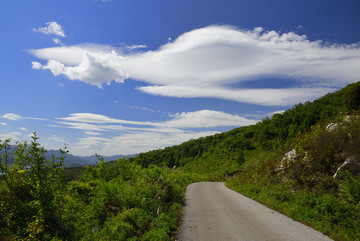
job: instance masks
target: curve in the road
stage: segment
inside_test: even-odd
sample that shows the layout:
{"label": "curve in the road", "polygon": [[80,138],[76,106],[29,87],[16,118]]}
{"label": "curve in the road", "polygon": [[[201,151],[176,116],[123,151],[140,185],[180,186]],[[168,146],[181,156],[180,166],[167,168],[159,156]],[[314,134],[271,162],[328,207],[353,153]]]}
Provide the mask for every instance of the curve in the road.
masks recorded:
{"label": "curve in the road", "polygon": [[331,239],[319,232],[307,226],[293,220],[259,203],[225,187],[224,183],[204,182],[190,184],[186,189],[184,213],[178,237],[178,241],[224,241],[228,240],[245,241],[327,241]]}

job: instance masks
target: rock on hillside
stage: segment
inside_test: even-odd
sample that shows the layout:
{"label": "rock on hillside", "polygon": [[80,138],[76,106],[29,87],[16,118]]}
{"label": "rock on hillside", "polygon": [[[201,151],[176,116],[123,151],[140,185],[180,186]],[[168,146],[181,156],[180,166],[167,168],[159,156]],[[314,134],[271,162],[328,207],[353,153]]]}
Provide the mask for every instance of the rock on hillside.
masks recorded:
{"label": "rock on hillside", "polygon": [[[338,167],[335,172],[333,169],[333,178],[336,178],[340,171],[348,170],[351,174],[356,175],[360,173],[360,151],[356,145],[360,140],[357,136],[359,131],[359,116],[346,116],[342,122],[335,123],[331,123],[326,126],[326,131],[331,134],[331,138],[336,138],[341,136],[346,136],[343,142],[336,142],[339,146],[335,147],[340,151],[334,154],[338,157]],[[301,169],[304,171],[309,168],[309,163],[317,161],[308,155],[307,150],[302,153],[298,153],[295,148],[290,151],[284,154],[279,166],[275,170],[275,172],[280,173],[285,177],[289,170],[293,170],[292,171]],[[324,148],[328,148],[327,146],[321,146]],[[327,158],[331,159],[334,157],[329,157]],[[348,147],[352,145],[351,149]],[[334,162],[335,166],[337,164]]]}

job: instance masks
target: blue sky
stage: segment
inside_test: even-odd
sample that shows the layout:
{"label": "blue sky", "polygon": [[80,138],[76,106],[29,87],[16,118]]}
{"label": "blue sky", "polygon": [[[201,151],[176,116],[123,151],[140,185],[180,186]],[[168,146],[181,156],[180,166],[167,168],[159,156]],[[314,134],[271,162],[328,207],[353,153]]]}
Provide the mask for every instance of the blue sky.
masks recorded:
{"label": "blue sky", "polygon": [[42,145],[49,149],[58,149],[67,143],[72,154],[83,155],[99,154],[106,155],[136,153],[178,144],[184,141],[229,130],[236,127],[252,124],[273,113],[285,110],[297,103],[315,99],[349,84],[360,80],[360,2],[356,0],[351,1],[319,0],[314,1],[218,0],[121,0],[103,1],[85,0],[37,1],[1,0],[0,4],[1,84],[0,139],[10,138],[14,141],[28,140],[32,132],[36,130]]}

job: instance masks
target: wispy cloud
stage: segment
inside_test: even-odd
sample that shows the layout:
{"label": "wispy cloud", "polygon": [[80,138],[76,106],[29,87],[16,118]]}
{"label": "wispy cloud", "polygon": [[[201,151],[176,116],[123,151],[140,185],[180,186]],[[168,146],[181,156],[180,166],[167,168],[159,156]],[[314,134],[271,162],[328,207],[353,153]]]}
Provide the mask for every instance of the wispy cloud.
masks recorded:
{"label": "wispy cloud", "polygon": [[[66,116],[49,120],[44,118],[26,117],[12,113],[8,113],[4,114],[0,117],[10,121],[31,120],[47,120],[46,128],[53,127],[59,129],[71,129],[72,136],[70,140],[66,131],[54,132],[51,136],[46,137],[44,145],[48,148],[54,148],[61,143],[71,143],[70,150],[73,154],[88,155],[97,152],[105,155],[138,153],[173,145],[179,144],[185,141],[218,133],[217,129],[222,128],[230,128],[254,124],[259,120],[245,118],[238,115],[212,110],[200,110],[200,111],[175,113],[168,116],[165,120],[159,121],[136,121],[110,117],[105,115],[90,113],[73,113]],[[16,141],[23,137],[28,128],[21,126],[16,127],[18,131],[4,133],[0,133],[0,139],[10,138]]]}
{"label": "wispy cloud", "polygon": [[[69,128],[81,131],[86,135],[77,139],[77,142],[71,147],[73,152],[80,154],[85,154],[91,152],[96,148],[100,153],[109,155],[114,154],[115,149],[117,153],[128,154],[142,152],[173,145],[179,144],[192,138],[197,138],[214,134],[219,132],[207,129],[211,128],[224,127],[236,127],[253,124],[257,122],[257,120],[248,119],[235,115],[218,111],[208,110],[200,110],[202,111],[177,113],[169,116],[169,119],[161,122],[137,121],[132,121],[113,118],[102,115],[90,113],[77,113],[71,114],[67,117],[58,118],[57,124],[51,126],[59,128]],[[103,133],[107,135],[99,136]]]}
{"label": "wispy cloud", "polygon": [[38,32],[40,32],[48,35],[49,34],[55,35],[61,37],[66,37],[65,32],[62,26],[56,22],[54,21],[50,21],[52,22],[47,22],[45,27],[33,28],[33,31]]}
{"label": "wispy cloud", "polygon": [[85,131],[84,133],[85,135],[96,136],[103,135],[101,133],[92,131]]}
{"label": "wispy cloud", "polygon": [[[140,121],[132,121],[112,118],[103,115],[90,113],[75,113],[71,114],[67,117],[57,118],[60,120],[58,124],[68,125],[76,129],[82,129],[88,131],[111,130],[123,130],[132,126],[138,126],[145,127],[143,126],[162,128],[178,128],[182,129],[191,128],[209,128],[231,126],[241,126],[255,124],[257,120],[248,119],[235,115],[219,111],[207,110],[200,110],[202,111],[177,113],[169,116],[172,119],[160,122]],[[110,124],[118,124],[116,125],[108,125]]]}
{"label": "wispy cloud", "polygon": [[142,110],[143,111],[158,112],[155,110],[150,108],[144,107],[134,106],[129,107],[132,109]]}
{"label": "wispy cloud", "polygon": [[70,147],[70,152],[82,155],[89,155],[89,153],[93,153],[96,148],[101,155],[128,154],[133,154],[166,147],[167,146],[171,146],[179,144],[190,139],[194,139],[219,133],[215,131],[204,131],[200,132],[190,131],[178,131],[176,132],[171,132],[167,133],[161,132],[142,132],[130,133],[108,138],[93,136],[85,136],[81,138],[78,138],[77,143]]}
{"label": "wispy cloud", "polygon": [[[360,74],[360,48],[359,44],[346,45],[325,43],[320,41],[311,41],[304,35],[299,35],[293,32],[281,33],[274,31],[266,31],[259,27],[249,31],[236,29],[230,26],[211,26],[194,30],[183,34],[173,41],[165,44],[155,51],[149,51],[125,54],[121,49],[99,45],[78,45],[66,47],[48,48],[29,51],[38,58],[48,61],[45,65],[33,64],[34,69],[49,69],[55,76],[64,75],[73,80],[77,80],[100,87],[113,81],[120,83],[129,78],[144,81],[150,85],[137,88],[145,93],[156,95],[187,98],[204,97],[210,97],[263,105],[291,105],[302,101],[314,99],[348,83],[358,81]],[[296,86],[284,89],[229,87],[235,85],[240,86],[244,82],[255,81],[269,77],[277,77],[291,79],[296,82]]]}
{"label": "wispy cloud", "polygon": [[23,119],[34,120],[40,120],[44,121],[49,119],[40,118],[36,117],[24,117],[20,115],[12,113],[6,113],[1,116],[1,118],[10,120],[15,121]]}
{"label": "wispy cloud", "polygon": [[64,46],[65,44],[58,38],[54,38],[52,39],[54,43],[59,45]]}
{"label": "wispy cloud", "polygon": [[16,131],[5,133],[0,133],[0,140],[11,139],[12,141],[16,141],[20,139],[18,138],[22,135],[20,134],[22,133]]}
{"label": "wispy cloud", "polygon": [[236,126],[244,126],[254,124],[258,121],[248,119],[235,115],[218,111],[208,110],[200,110],[202,111],[177,113],[171,117],[174,119],[167,121],[162,124],[167,127],[178,128],[211,128],[215,127]]}
{"label": "wispy cloud", "polygon": [[95,0],[93,1],[98,1],[106,3],[109,2],[113,1],[111,0]]}
{"label": "wispy cloud", "polygon": [[22,118],[21,116],[13,113],[7,113],[3,115],[2,114],[2,118],[15,121],[16,120],[18,120]]}
{"label": "wispy cloud", "polygon": [[66,142],[61,138],[55,135],[53,135],[49,138],[50,141],[64,143]]}
{"label": "wispy cloud", "polygon": [[148,48],[148,46],[146,45],[133,45],[129,46],[126,46],[125,48],[130,51],[133,50],[137,49],[141,49]]}
{"label": "wispy cloud", "polygon": [[189,140],[211,135],[218,133],[217,131],[205,131],[201,132],[187,131],[181,131],[183,132],[171,133],[156,133],[146,132],[132,133],[119,136],[108,139],[105,142],[101,143],[101,150],[105,153],[109,153],[114,152],[111,150],[119,150],[119,153],[130,154],[144,152],[151,150],[163,148],[167,146],[171,146],[176,145]]}
{"label": "wispy cloud", "polygon": [[269,106],[279,106],[292,105],[297,103],[315,99],[316,98],[324,95],[335,90],[333,87],[319,87],[307,88],[303,87],[295,88],[283,88],[279,89],[263,88],[256,89],[244,88],[228,88],[221,86],[211,86],[206,87],[194,86],[166,85],[164,86],[151,86],[139,87],[138,89],[148,94],[173,97],[189,98],[204,97],[211,97],[221,99],[231,100],[244,103],[248,103]]}

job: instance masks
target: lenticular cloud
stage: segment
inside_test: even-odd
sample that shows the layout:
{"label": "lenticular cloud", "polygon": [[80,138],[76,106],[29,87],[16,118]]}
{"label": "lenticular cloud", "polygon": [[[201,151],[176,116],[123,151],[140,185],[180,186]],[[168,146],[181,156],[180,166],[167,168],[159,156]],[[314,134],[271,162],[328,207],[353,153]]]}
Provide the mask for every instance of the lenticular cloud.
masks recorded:
{"label": "lenticular cloud", "polygon": [[[100,45],[81,45],[39,49],[30,51],[35,57],[47,61],[45,65],[33,64],[33,69],[48,69],[56,76],[63,75],[72,80],[77,80],[100,87],[104,84],[110,84],[113,80],[121,84],[126,79],[130,78],[146,82],[148,85],[138,89],[148,94],[188,98],[207,97],[225,99],[241,102],[265,105],[290,105],[301,101],[314,99],[330,91],[349,83],[360,80],[360,46],[356,44],[351,45],[325,44],[320,41],[309,41],[305,35],[301,35],[291,32],[281,34],[275,31],[265,31],[259,27],[249,31],[240,30],[230,26],[210,26],[182,34],[174,41],[161,46],[158,50],[129,53],[112,47]],[[298,83],[296,87],[284,89],[261,88],[245,89],[240,87],[232,88],[228,86],[245,82],[269,78],[277,77],[293,79]]]}

